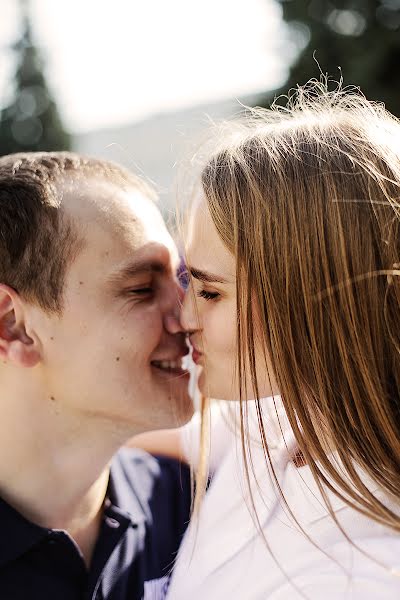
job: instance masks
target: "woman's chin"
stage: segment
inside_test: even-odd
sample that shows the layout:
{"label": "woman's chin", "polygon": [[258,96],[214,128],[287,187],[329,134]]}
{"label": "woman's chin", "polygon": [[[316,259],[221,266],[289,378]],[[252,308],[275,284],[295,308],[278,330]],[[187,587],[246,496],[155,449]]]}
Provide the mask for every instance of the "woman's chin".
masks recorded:
{"label": "woman's chin", "polygon": [[[228,389],[221,385],[221,381],[213,382],[211,378],[205,375],[204,369],[203,368],[198,378],[198,388],[201,394],[206,397],[218,400],[233,401],[239,399],[239,393],[235,394],[232,389]],[[223,373],[221,373],[221,378],[223,381]]]}

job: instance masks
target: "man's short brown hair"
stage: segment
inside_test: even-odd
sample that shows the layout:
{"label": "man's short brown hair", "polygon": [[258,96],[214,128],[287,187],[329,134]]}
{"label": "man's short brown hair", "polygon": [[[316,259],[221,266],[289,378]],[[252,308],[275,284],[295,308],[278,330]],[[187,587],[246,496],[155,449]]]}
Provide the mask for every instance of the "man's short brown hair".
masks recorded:
{"label": "man's short brown hair", "polygon": [[110,181],[121,187],[137,187],[147,196],[153,196],[151,189],[139,177],[111,162],[84,157],[68,152],[59,152],[11,154],[0,158],[0,282],[8,285],[13,288],[23,297],[49,311],[61,312],[64,282],[67,269],[84,243],[76,225],[71,218],[67,218],[62,206],[62,196],[59,183],[70,176],[97,177]]}

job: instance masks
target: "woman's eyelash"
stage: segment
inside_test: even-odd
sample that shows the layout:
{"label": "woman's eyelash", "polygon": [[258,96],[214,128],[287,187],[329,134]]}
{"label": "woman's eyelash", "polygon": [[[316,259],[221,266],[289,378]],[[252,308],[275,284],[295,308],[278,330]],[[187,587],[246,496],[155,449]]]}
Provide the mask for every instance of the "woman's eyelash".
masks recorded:
{"label": "woman's eyelash", "polygon": [[217,298],[219,295],[219,293],[215,292],[211,292],[204,290],[200,290],[197,295],[207,300],[211,300]]}

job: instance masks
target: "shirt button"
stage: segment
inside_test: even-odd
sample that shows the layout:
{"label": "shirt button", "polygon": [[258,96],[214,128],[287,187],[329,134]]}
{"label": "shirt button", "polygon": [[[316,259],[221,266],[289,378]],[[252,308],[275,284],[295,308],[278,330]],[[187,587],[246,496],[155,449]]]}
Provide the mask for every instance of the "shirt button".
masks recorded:
{"label": "shirt button", "polygon": [[55,545],[57,541],[55,537],[53,532],[48,532],[47,543],[49,545]]}
{"label": "shirt button", "polygon": [[111,517],[106,517],[105,521],[108,526],[115,529],[119,527],[120,525],[120,523],[115,519]]}

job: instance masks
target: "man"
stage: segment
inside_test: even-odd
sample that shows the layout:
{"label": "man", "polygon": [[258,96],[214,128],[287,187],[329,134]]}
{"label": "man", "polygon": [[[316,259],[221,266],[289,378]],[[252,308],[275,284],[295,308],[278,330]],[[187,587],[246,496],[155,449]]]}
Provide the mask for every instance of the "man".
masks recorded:
{"label": "man", "polygon": [[166,459],[155,459],[138,450],[125,449],[114,455],[130,436],[152,429],[176,427],[191,419],[192,406],[187,393],[188,375],[180,366],[187,349],[179,322],[180,289],[175,274],[178,263],[177,251],[152,200],[150,189],[139,179],[115,165],[67,153],[14,154],[0,159],[0,370],[1,394],[0,445],[0,596],[1,600],[141,599],[162,597],[178,546],[189,516],[190,490],[187,470]]}

